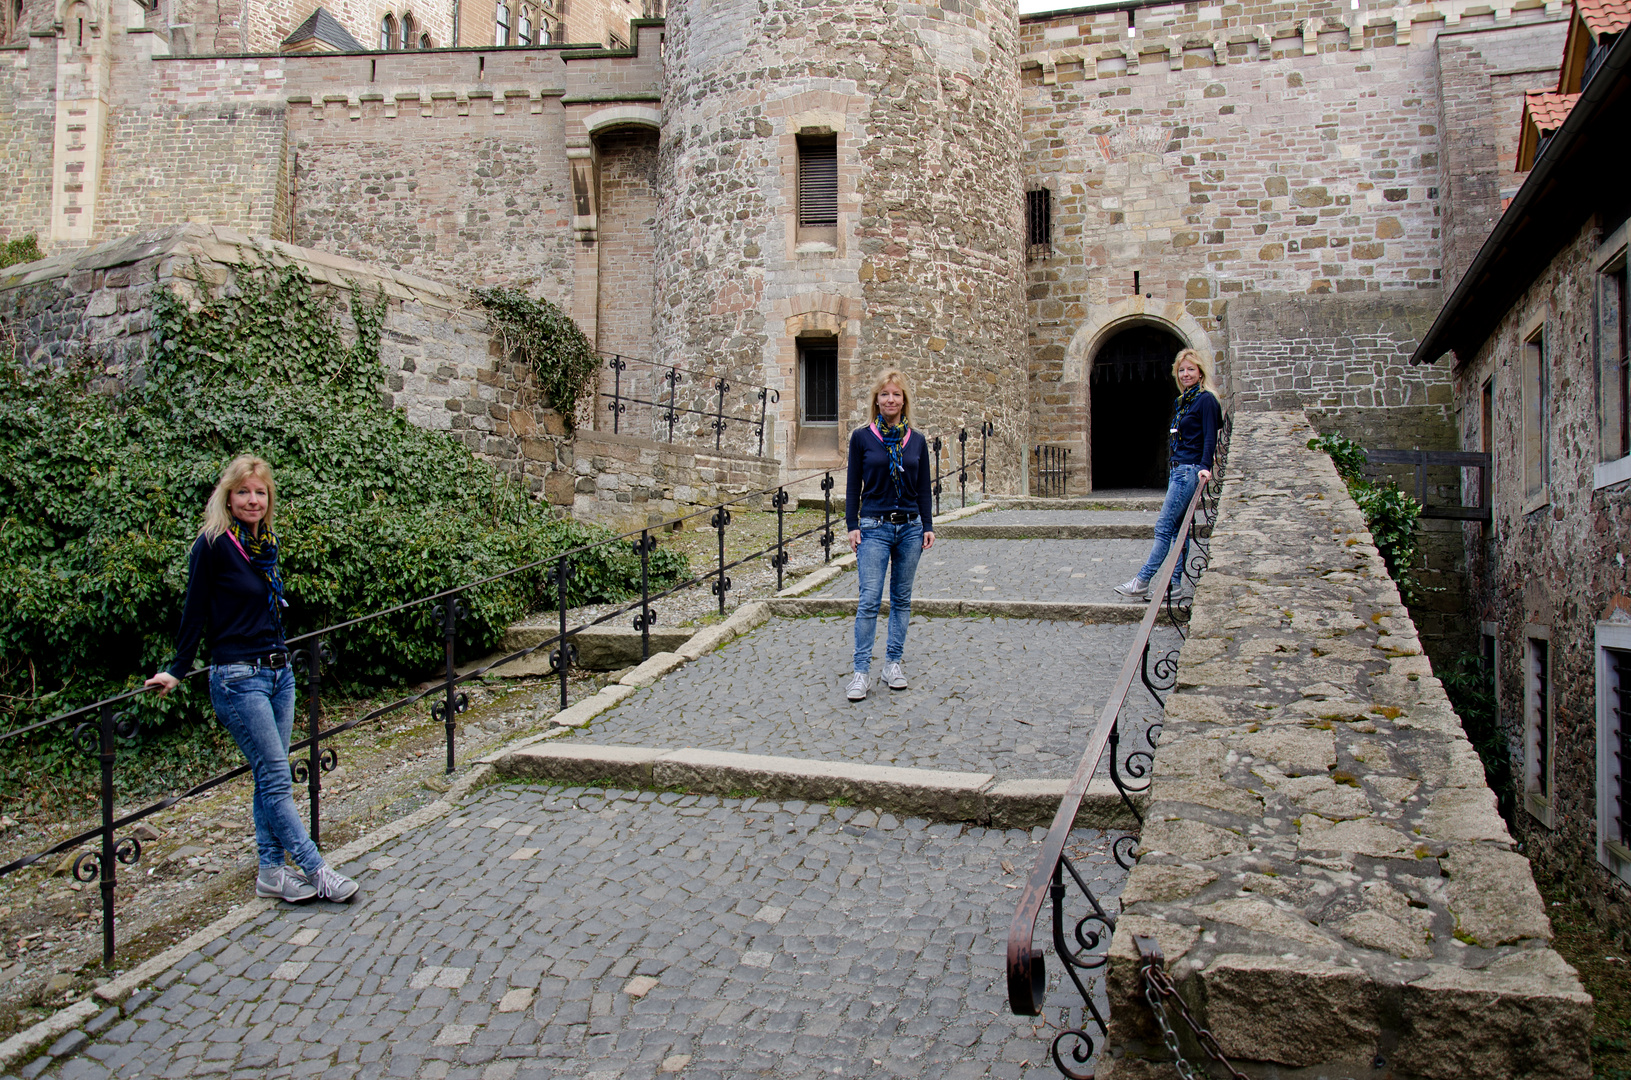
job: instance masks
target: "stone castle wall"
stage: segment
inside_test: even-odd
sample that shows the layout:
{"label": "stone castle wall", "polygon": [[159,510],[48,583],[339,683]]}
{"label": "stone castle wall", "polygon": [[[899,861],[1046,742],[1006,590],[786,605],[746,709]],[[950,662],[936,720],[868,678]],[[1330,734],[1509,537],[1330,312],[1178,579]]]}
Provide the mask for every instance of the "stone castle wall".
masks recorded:
{"label": "stone castle wall", "polygon": [[[1631,573],[1623,554],[1631,543],[1631,491],[1625,483],[1600,482],[1595,474],[1599,458],[1597,348],[1611,348],[1612,334],[1597,325],[1598,254],[1602,231],[1589,222],[1509,310],[1479,352],[1455,370],[1461,446],[1472,449],[1493,445],[1493,521],[1487,530],[1468,525],[1464,535],[1473,624],[1495,637],[1495,685],[1498,713],[1518,777],[1517,828],[1531,857],[1625,945],[1631,945],[1631,885],[1598,863],[1600,809],[1597,801],[1598,743],[1596,636],[1599,625],[1631,622]],[[1549,820],[1543,820],[1523,794],[1525,764],[1533,752],[1524,739],[1526,637],[1548,637],[1551,666],[1553,775]],[[1542,498],[1525,498],[1522,366],[1525,339],[1537,329],[1545,335],[1549,376],[1549,483]],[[1483,431],[1482,391],[1486,382],[1493,383],[1493,431]],[[1620,873],[1631,878],[1631,859],[1625,859]]]}
{"label": "stone castle wall", "polygon": [[[1516,124],[1517,114],[1527,70],[1557,69],[1564,23],[1546,8],[1504,14],[1502,25],[1473,11],[1456,21],[1455,49],[1434,49],[1446,11],[1409,8],[1358,18],[1339,6],[1193,5],[1027,17],[1023,24],[1025,184],[1051,191],[1054,245],[1029,261],[1035,441],[1064,444],[1088,458],[1091,366],[1096,349],[1121,328],[1151,322],[1216,358],[1227,394],[1247,408],[1279,394],[1280,408],[1337,399],[1356,409],[1427,403],[1428,383],[1438,382],[1432,406],[1447,402],[1447,389],[1436,375],[1404,374],[1402,361],[1440,301],[1446,141],[1439,88],[1442,79],[1478,84],[1503,103],[1480,114],[1479,135],[1493,139]],[[1375,341],[1321,338],[1319,363],[1296,362],[1304,333],[1243,356],[1228,311],[1244,297],[1262,295],[1268,304],[1308,297],[1304,312],[1318,312],[1321,299],[1386,293],[1416,313]],[[1506,145],[1502,142],[1454,166],[1487,174]],[[1486,222],[1468,222],[1464,235],[1482,240]]]}
{"label": "stone castle wall", "polygon": [[[998,425],[992,487],[1010,491],[1017,482],[1026,427],[1020,264],[1016,29],[1012,7],[1001,3],[939,5],[778,2],[762,6],[739,3],[678,6],[667,18],[667,68],[657,259],[656,337],[660,357],[708,357],[743,383],[767,383],[781,395],[775,454],[796,471],[840,462],[847,430],[862,421],[874,372],[895,365],[916,381],[917,424],[936,432],[991,419]],[[835,137],[838,157],[838,225],[832,238],[800,238],[796,224],[797,140],[801,133]],[[838,346],[840,421],[837,433],[799,427],[798,344],[800,336],[818,336]]]}
{"label": "stone castle wall", "polygon": [[6,208],[0,215],[0,242],[31,233],[41,234],[51,214],[52,143],[55,123],[56,39],[23,35],[17,45],[0,48],[0,189],[7,193]]}

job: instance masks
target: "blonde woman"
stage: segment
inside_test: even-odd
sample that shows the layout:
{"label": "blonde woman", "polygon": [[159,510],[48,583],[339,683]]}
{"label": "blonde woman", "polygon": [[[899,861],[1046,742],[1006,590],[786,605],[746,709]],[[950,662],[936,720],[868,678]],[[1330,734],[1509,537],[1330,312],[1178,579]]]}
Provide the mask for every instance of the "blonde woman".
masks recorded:
{"label": "blonde woman", "polygon": [[870,668],[885,575],[890,576],[890,605],[883,681],[894,691],[909,688],[902,664],[910,613],[913,579],[922,552],[933,546],[932,503],[932,468],[926,439],[910,427],[910,387],[903,373],[890,369],[879,376],[871,392],[870,423],[854,431],[850,437],[846,493],[846,524],[849,546],[857,555],[859,596],[855,626],[854,669],[846,690],[849,701],[864,701],[871,685]]}
{"label": "blonde woman", "polygon": [[[1154,532],[1154,541],[1147,561],[1132,579],[1114,588],[1118,594],[1138,599],[1147,599],[1149,585],[1168,553],[1186,510],[1197,489],[1210,480],[1223,409],[1210,388],[1211,379],[1206,363],[1195,349],[1186,349],[1178,353],[1173,362],[1173,376],[1182,391],[1174,403],[1169,426],[1169,486]],[[1180,557],[1174,568],[1172,586],[1175,590],[1180,586],[1188,545],[1187,536]]]}
{"label": "blonde woman", "polygon": [[[227,465],[207,504],[204,525],[191,550],[187,591],[174,661],[144,684],[166,695],[190,671],[201,640],[210,653],[210,696],[216,715],[243,752],[254,778],[253,814],[259,856],[256,895],[294,902],[316,898],[344,902],[356,894],[358,884],[329,867],[308,835],[294,806],[288,757],[293,725],[295,682],[282,624],[283,588],[278,566],[278,542],[273,528],[275,487],[268,464],[258,457],[240,456]],[[286,853],[298,864],[298,871],[285,866]]]}

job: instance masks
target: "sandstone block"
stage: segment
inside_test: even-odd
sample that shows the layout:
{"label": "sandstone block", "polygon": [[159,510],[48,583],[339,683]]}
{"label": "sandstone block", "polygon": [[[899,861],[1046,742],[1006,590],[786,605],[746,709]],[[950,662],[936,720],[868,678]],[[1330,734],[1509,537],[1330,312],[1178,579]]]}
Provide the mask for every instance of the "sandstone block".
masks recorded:
{"label": "sandstone block", "polygon": [[1447,891],[1450,909],[1456,918],[1458,933],[1487,948],[1527,939],[1551,940],[1551,931],[1543,903],[1531,875],[1528,860],[1519,854],[1478,844],[1467,844],[1454,847],[1440,863],[1449,880]]}

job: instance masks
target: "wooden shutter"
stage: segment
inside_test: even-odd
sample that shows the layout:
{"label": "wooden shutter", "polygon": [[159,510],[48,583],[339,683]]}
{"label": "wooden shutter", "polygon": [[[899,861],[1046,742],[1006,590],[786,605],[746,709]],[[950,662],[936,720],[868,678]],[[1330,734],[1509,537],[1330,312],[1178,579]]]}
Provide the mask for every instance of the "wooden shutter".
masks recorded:
{"label": "wooden shutter", "polygon": [[798,224],[802,227],[835,227],[837,223],[837,167],[835,138],[815,140],[799,139],[798,190]]}

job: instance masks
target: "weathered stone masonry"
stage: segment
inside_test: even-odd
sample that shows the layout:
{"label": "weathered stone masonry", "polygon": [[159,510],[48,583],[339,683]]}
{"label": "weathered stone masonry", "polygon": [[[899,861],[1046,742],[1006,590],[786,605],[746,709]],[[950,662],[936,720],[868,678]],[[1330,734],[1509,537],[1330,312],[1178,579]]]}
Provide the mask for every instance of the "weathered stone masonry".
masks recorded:
{"label": "weathered stone masonry", "polygon": [[1142,934],[1158,939],[1183,993],[1229,1057],[1258,1077],[1309,1067],[1322,1075],[1371,1075],[1378,1068],[1397,1078],[1588,1077],[1591,1004],[1572,970],[1547,944],[1552,934],[1526,859],[1515,851],[1484,776],[1353,503],[1326,457],[1302,447],[1314,428],[1297,412],[1236,415],[1226,484],[1207,573],[1200,582],[1176,691],[1169,697],[1138,863],[1125,889],[1110,962],[1111,1044],[1118,1056],[1100,1074],[1120,1080],[1171,1075],[1140,988],[1132,937]]}

